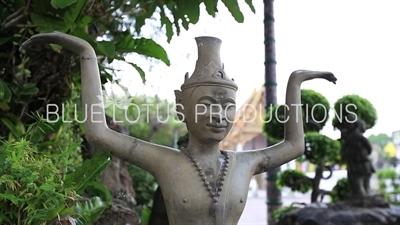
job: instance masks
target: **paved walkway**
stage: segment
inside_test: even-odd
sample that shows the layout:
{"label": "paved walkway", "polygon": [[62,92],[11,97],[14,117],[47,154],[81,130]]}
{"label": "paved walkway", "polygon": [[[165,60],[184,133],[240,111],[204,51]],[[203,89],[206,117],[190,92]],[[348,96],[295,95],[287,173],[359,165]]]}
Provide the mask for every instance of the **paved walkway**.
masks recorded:
{"label": "paved walkway", "polygon": [[[253,193],[250,192],[244,211],[239,221],[238,225],[267,225],[267,218],[266,191],[259,191],[257,197],[254,197]],[[282,196],[283,206],[287,206],[295,202],[301,202],[310,203],[310,194],[283,193],[282,192]]]}
{"label": "paved walkway", "polygon": [[238,225],[265,225],[267,224],[266,213],[267,206],[266,205],[266,198],[264,197],[256,197],[258,198],[253,197],[249,197],[247,200],[245,208],[243,213],[239,221]]}
{"label": "paved walkway", "polygon": [[[245,208],[238,225],[267,225],[267,218],[266,191],[262,190],[258,191],[257,198],[251,190],[254,190],[256,186],[254,179],[250,185],[251,186]],[[283,206],[288,206],[295,202],[299,202],[310,203],[311,193],[302,194],[300,193],[290,191],[287,187],[282,190],[282,196]],[[320,188],[326,190],[332,190],[332,189],[339,179],[343,178],[347,176],[347,170],[341,170],[339,171],[335,171],[330,179],[326,180],[321,180]],[[329,202],[329,196],[324,198],[324,202]],[[310,177],[314,177],[314,173],[307,173]],[[324,177],[328,175],[327,171]]]}

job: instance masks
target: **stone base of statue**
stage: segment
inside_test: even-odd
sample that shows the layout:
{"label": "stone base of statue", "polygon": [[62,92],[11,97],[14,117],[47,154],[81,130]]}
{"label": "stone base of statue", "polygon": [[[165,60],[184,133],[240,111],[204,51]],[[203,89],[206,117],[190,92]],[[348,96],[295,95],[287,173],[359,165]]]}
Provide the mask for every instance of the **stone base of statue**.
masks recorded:
{"label": "stone base of statue", "polygon": [[353,207],[364,208],[377,208],[375,207],[382,208],[388,208],[391,206],[390,205],[385,199],[383,195],[380,195],[376,194],[378,195],[364,196],[350,196],[343,201],[346,205]]}
{"label": "stone base of statue", "polygon": [[400,206],[389,205],[382,196],[378,195],[362,197],[354,197],[351,199],[345,201],[334,203],[313,203],[301,208],[294,209],[283,216],[276,225],[400,225]]}
{"label": "stone base of statue", "polygon": [[101,216],[94,224],[95,225],[128,225],[126,224],[133,225],[140,225],[141,223],[139,215],[135,212],[135,210],[128,208],[119,204],[113,204],[112,206],[105,210]]}

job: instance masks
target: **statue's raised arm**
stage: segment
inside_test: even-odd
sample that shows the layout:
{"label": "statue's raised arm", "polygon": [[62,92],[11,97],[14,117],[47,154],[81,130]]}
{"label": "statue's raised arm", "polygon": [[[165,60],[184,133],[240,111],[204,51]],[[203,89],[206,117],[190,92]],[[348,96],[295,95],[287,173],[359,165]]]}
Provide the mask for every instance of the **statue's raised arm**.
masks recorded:
{"label": "statue's raised arm", "polygon": [[97,148],[101,150],[109,150],[117,157],[123,159],[140,167],[152,173],[158,163],[156,159],[160,156],[158,150],[169,148],[159,146],[131,137],[118,133],[108,128],[106,124],[103,98],[99,98],[102,94],[102,89],[97,58],[94,50],[90,44],[83,39],[59,32],[39,34],[33,36],[22,44],[21,49],[26,49],[34,45],[43,44],[56,44],[79,55],[80,59],[82,91],[82,103],[85,132],[85,136],[88,141]]}
{"label": "statue's raised arm", "polygon": [[302,82],[318,78],[320,79],[324,79],[331,82],[336,83],[336,77],[331,72],[317,71],[297,70],[290,75],[286,91],[285,116],[285,132],[283,141],[273,146],[260,149],[249,152],[248,156],[255,164],[255,175],[264,172],[270,169],[275,168],[300,156],[304,153],[305,148],[302,111],[301,94],[301,86]]}

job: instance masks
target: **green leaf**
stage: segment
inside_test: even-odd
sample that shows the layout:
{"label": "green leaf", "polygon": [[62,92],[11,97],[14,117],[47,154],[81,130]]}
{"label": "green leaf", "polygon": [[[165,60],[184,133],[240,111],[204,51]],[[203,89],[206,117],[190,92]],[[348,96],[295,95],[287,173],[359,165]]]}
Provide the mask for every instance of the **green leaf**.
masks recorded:
{"label": "green leaf", "polygon": [[165,25],[166,30],[166,34],[168,43],[170,43],[170,42],[172,39],[173,34],[172,23],[169,19],[165,14],[165,12],[163,8],[161,8],[160,17],[161,15],[161,21],[162,25]]}
{"label": "green leaf", "polygon": [[225,5],[232,15],[237,22],[240,23],[244,22],[244,17],[241,11],[240,10],[237,0],[221,0]]}
{"label": "green leaf", "polygon": [[4,83],[1,79],[0,81],[0,100],[3,100],[5,94],[4,87],[5,89],[5,85],[2,83]]}
{"label": "green leaf", "polygon": [[34,95],[38,93],[39,89],[37,88],[35,83],[27,83],[23,85],[23,89],[17,94],[21,95]]}
{"label": "green leaf", "polygon": [[81,20],[79,21],[77,21],[77,19],[81,14],[84,7],[87,1],[85,0],[75,0],[76,4],[75,4],[68,8],[68,12],[67,10],[64,15],[64,20],[69,21],[66,23],[71,23],[76,24],[80,27],[82,28],[85,26],[81,26],[84,24],[88,22],[88,17],[91,19],[89,16],[83,16]]}
{"label": "green leaf", "polygon": [[11,37],[0,37],[0,46],[4,44],[5,43],[7,43],[10,38]]}
{"label": "green leaf", "polygon": [[139,74],[141,78],[143,83],[147,82],[146,81],[145,77],[145,73],[137,64],[128,62],[127,63],[136,69]]}
{"label": "green leaf", "polygon": [[80,29],[76,29],[72,31],[72,34],[77,37],[84,39],[86,41],[94,47],[97,47],[97,43],[93,40],[91,36],[85,32],[83,32],[85,31]]}
{"label": "green leaf", "polygon": [[45,16],[33,13],[30,14],[33,24],[38,27],[36,27],[37,30],[42,33],[47,33],[55,31],[64,32],[64,33],[69,29],[66,25],[65,21],[57,17],[53,16],[49,16],[47,15]]}
{"label": "green leaf", "polygon": [[253,4],[252,1],[253,0],[245,0],[245,1],[250,8],[253,13],[255,13],[255,9]]}
{"label": "green leaf", "polygon": [[213,17],[215,17],[217,10],[217,1],[215,0],[204,0],[204,3],[206,7],[206,11],[209,12],[207,13]]}
{"label": "green leaf", "polygon": [[25,132],[25,128],[23,124],[19,119],[18,117],[10,113],[6,113],[8,114],[1,116],[0,121],[10,130],[14,137],[18,138],[18,137],[22,136]]}
{"label": "green leaf", "polygon": [[78,22],[77,20],[77,27],[78,27],[82,29],[83,29],[87,26],[92,22],[92,18],[88,16],[83,16],[82,19],[81,18]]}
{"label": "green leaf", "polygon": [[100,41],[102,42],[97,42],[97,46],[100,51],[105,55],[110,58],[114,58],[115,54],[115,45],[113,43],[106,41]]}
{"label": "green leaf", "polygon": [[81,220],[85,221],[87,223],[91,224],[97,221],[100,217],[104,211],[105,209],[109,207],[108,205],[104,204],[99,197],[94,197],[89,200],[81,203],[78,202],[75,207],[75,212],[83,217]]}
{"label": "green leaf", "polygon": [[18,205],[18,202],[21,200],[13,194],[7,193],[0,193],[0,202],[3,202],[4,200],[8,200],[12,202],[13,204]]}
{"label": "green leaf", "polygon": [[133,38],[132,34],[127,34],[123,40],[117,44],[116,45],[116,50],[122,53],[128,53],[135,52],[142,55],[155,58],[160,60],[164,62],[165,64],[169,66],[170,62],[166,52],[164,48],[155,42],[154,40],[145,38]]}
{"label": "green leaf", "polygon": [[53,123],[50,123],[46,121],[41,120],[29,125],[26,134],[26,139],[30,140],[31,142],[36,143],[43,139],[43,137],[45,137],[49,135],[58,131],[63,123],[63,119],[57,119],[59,120]]}
{"label": "green leaf", "polygon": [[189,22],[185,19],[187,18],[181,18],[181,22],[182,26],[186,29],[184,30],[188,30],[189,28]]}
{"label": "green leaf", "polygon": [[185,2],[185,12],[189,18],[190,22],[190,23],[195,24],[199,21],[200,11],[199,4],[201,3],[197,0],[193,0]]}
{"label": "green leaf", "polygon": [[10,107],[8,103],[6,102],[0,102],[0,110],[7,111],[11,108]]}
{"label": "green leaf", "polygon": [[74,3],[78,0],[51,0],[51,5],[56,9],[61,9],[73,4]]}
{"label": "green leaf", "polygon": [[113,200],[111,195],[109,191],[105,186],[98,182],[92,182],[88,184],[84,192],[92,196],[96,196],[100,197],[105,204],[110,205],[111,205]]}
{"label": "green leaf", "polygon": [[174,22],[173,22],[175,26],[177,36],[179,36],[181,31],[179,21],[180,18],[176,15],[177,13],[175,9],[170,10],[173,12],[172,14],[174,18]]}
{"label": "green leaf", "polygon": [[44,184],[40,186],[39,189],[43,190],[48,192],[53,191],[54,187],[50,184]]}
{"label": "green leaf", "polygon": [[96,179],[108,165],[110,161],[109,162],[110,152],[102,152],[97,154],[96,154],[90,159],[83,162],[81,166],[80,166],[73,172],[67,175],[65,179],[65,185],[73,188],[77,194],[82,194],[85,189],[87,185]]}
{"label": "green leaf", "polygon": [[5,83],[1,78],[0,80],[0,101],[2,102],[6,102],[6,103],[10,102],[12,95],[10,88],[9,88],[7,83]]}
{"label": "green leaf", "polygon": [[70,215],[74,212],[74,206],[68,208],[67,204],[65,204],[65,200],[63,199],[58,199],[61,201],[57,204],[55,204],[53,210],[49,210],[46,217],[44,218],[47,220],[53,220],[59,216],[63,216]]}

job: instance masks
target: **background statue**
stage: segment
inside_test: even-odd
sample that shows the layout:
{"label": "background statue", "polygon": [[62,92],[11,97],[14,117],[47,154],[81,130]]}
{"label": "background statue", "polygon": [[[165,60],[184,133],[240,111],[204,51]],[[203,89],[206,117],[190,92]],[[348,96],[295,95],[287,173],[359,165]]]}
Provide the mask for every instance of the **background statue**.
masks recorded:
{"label": "background statue", "polygon": [[347,165],[348,177],[349,182],[353,195],[362,196],[367,196],[371,195],[370,183],[370,179],[375,170],[371,161],[369,157],[372,151],[372,147],[367,138],[363,135],[366,130],[366,125],[363,120],[358,118],[353,114],[349,114],[345,120],[345,125],[341,132],[342,145],[341,158],[345,161]]}
{"label": "background statue", "polygon": [[286,110],[285,137],[284,141],[273,146],[255,150],[242,152],[226,151],[221,151],[219,147],[221,142],[231,129],[236,113],[235,101],[237,86],[227,75],[224,70],[219,51],[221,43],[219,39],[211,37],[202,37],[196,38],[198,49],[198,58],[195,69],[191,77],[185,76],[185,81],[180,90],[175,91],[177,107],[179,117],[187,126],[189,139],[186,148],[176,149],[151,143],[113,131],[106,125],[103,99],[99,97],[102,89],[96,55],[92,47],[85,41],[79,38],[61,33],[36,34],[22,45],[23,49],[36,44],[58,44],[80,55],[81,62],[82,102],[86,139],[98,149],[111,151],[113,155],[137,166],[151,173],[155,178],[160,186],[168,216],[169,224],[219,224],[237,224],[244,209],[247,198],[249,184],[253,176],[281,165],[302,155],[304,151],[304,135],[301,111],[300,88],[302,82],[316,78],[322,78],[335,83],[336,79],[332,73],[300,70],[292,73],[288,82],[286,97]]}

